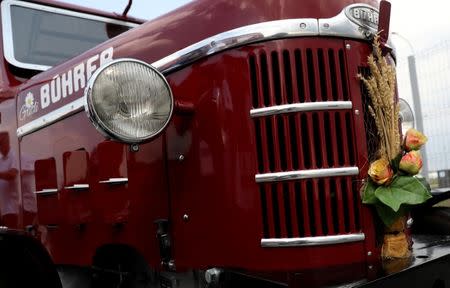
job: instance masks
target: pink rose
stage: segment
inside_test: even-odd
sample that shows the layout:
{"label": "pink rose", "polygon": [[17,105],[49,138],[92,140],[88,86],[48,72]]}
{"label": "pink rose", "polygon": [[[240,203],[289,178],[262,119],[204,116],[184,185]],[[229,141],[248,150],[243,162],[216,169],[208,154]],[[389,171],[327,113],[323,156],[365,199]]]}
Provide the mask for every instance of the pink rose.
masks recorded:
{"label": "pink rose", "polygon": [[419,150],[422,145],[426,143],[427,139],[425,135],[413,128],[410,128],[406,133],[405,137],[404,146],[405,150],[408,151],[415,150]]}
{"label": "pink rose", "polygon": [[418,151],[413,150],[405,154],[401,159],[399,165],[400,170],[406,172],[411,175],[414,175],[418,173],[422,167],[423,164],[422,161],[420,152]]}
{"label": "pink rose", "polygon": [[392,179],[393,175],[393,171],[389,163],[390,162],[385,159],[378,159],[370,164],[369,170],[368,173],[371,179],[378,185],[389,184]]}

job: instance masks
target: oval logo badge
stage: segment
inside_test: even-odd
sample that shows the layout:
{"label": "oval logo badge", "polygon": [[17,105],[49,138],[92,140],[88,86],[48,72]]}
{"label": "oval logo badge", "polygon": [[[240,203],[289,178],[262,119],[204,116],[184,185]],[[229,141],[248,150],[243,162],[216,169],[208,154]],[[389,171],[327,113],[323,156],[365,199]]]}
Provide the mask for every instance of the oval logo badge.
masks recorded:
{"label": "oval logo badge", "polygon": [[370,28],[377,30],[378,28],[379,17],[379,13],[376,9],[369,6],[357,4],[358,5],[352,5],[347,8],[345,12],[346,16],[353,22],[363,27]]}

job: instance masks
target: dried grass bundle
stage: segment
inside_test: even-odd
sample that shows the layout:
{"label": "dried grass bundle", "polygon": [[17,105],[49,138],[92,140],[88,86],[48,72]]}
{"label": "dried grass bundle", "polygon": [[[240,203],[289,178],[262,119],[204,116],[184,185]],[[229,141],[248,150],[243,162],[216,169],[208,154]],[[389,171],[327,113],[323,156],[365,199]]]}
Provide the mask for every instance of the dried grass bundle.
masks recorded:
{"label": "dried grass bundle", "polygon": [[371,76],[366,78],[360,74],[358,76],[363,82],[367,89],[372,103],[368,109],[370,113],[374,118],[380,140],[379,157],[391,161],[399,154],[400,150],[399,117],[399,105],[394,101],[396,86],[396,77],[395,68],[387,63],[386,59],[382,54],[379,41],[379,35],[375,35],[373,43],[373,54],[368,57],[368,63]]}

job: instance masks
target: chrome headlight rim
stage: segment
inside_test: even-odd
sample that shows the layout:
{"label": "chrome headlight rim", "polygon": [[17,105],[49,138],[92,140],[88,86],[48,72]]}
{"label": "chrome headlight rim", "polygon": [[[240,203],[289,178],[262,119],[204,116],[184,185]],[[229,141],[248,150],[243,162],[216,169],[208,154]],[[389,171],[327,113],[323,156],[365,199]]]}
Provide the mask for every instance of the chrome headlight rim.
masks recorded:
{"label": "chrome headlight rim", "polygon": [[[88,81],[84,93],[84,107],[88,118],[95,128],[106,137],[130,144],[137,144],[148,141],[158,136],[168,125],[172,118],[174,107],[174,99],[172,91],[169,84],[163,74],[153,66],[143,61],[132,58],[119,58],[105,64],[97,69],[92,75]],[[151,136],[143,137],[128,137],[116,133],[106,125],[99,116],[94,106],[92,97],[92,90],[98,77],[103,71],[112,66],[123,62],[132,62],[143,65],[149,68],[161,78],[169,93],[170,105],[170,111],[164,124],[155,132]]]}

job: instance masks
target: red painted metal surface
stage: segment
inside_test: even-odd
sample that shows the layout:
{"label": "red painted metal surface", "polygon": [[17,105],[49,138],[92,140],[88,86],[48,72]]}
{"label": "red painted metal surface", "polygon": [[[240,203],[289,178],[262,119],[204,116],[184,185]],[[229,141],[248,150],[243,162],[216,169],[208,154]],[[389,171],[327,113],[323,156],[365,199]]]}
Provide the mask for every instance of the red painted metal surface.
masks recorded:
{"label": "red painted metal surface", "polygon": [[[89,265],[97,248],[110,242],[131,245],[144,255],[152,267],[160,268],[154,220],[170,219],[173,242],[173,254],[178,270],[218,266],[265,271],[312,269],[323,267],[354,264],[365,271],[367,254],[376,248],[371,212],[353,203],[359,196],[358,177],[344,177],[335,182],[331,180],[313,180],[276,184],[256,184],[254,177],[257,173],[355,165],[360,168],[362,177],[367,171],[367,151],[361,139],[365,133],[364,122],[351,112],[314,113],[252,120],[249,114],[255,103],[268,105],[316,100],[352,100],[355,109],[363,110],[359,80],[356,76],[359,66],[366,61],[370,46],[366,43],[336,39],[305,38],[260,43],[226,52],[204,59],[167,77],[179,107],[188,107],[189,113],[176,113],[164,134],[151,142],[140,146],[139,152],[130,152],[129,146],[105,140],[93,127],[84,113],[78,113],[20,139],[20,160],[21,174],[35,181],[35,189],[58,188],[58,195],[37,196],[35,205],[24,206],[24,214],[17,212],[12,221],[17,226],[38,225],[39,236],[56,263]],[[127,57],[139,59],[150,63],[209,36],[245,25],[267,21],[292,18],[324,18],[334,16],[353,1],[250,1],[225,0],[215,1],[198,0],[181,9],[143,25],[39,75],[17,87],[23,79],[15,80],[4,59],[1,80],[6,92],[0,96],[10,99],[19,88],[18,106],[11,100],[0,103],[3,128],[14,135],[17,122],[22,125],[82,96],[83,89],[22,121],[15,116],[28,92],[38,95],[41,86],[109,47],[114,47],[114,58]],[[368,237],[364,242],[316,247],[290,248],[262,248],[260,242],[264,234],[291,237],[362,232]],[[300,85],[286,86],[271,80],[266,88],[258,84],[253,89],[250,69],[253,60],[258,79],[290,79]],[[116,186],[102,184],[98,181],[127,176],[128,184]],[[63,187],[85,180],[90,188],[83,191],[71,191]],[[329,139],[342,139],[341,146],[332,144],[328,151],[318,148],[326,146],[327,127],[331,127]],[[336,204],[337,221],[330,212],[320,213],[322,200],[327,208]],[[314,136],[307,139],[289,130],[317,132],[317,142]],[[273,139],[273,143],[260,141],[261,154],[257,152],[257,125],[263,139]],[[320,56],[335,69],[321,72]],[[297,147],[298,155],[312,155],[307,160],[288,156]],[[19,156],[19,141],[11,136],[11,145]],[[319,83],[321,78],[331,79],[333,72],[340,81]],[[273,132],[279,130],[284,132],[284,144]],[[267,51],[264,57],[248,58],[259,51]],[[78,174],[73,167],[87,167],[87,172]],[[331,187],[336,191],[334,200],[325,191]],[[266,69],[273,66],[290,65],[289,69]],[[299,61],[311,61],[297,69],[293,66]],[[22,193],[32,188],[22,180]],[[350,141],[355,149],[349,151],[344,149]],[[324,45],[332,50],[328,52],[319,50]],[[345,50],[345,43],[351,44],[352,49]]]}
{"label": "red painted metal surface", "polygon": [[[131,153],[127,145],[105,140],[95,129],[83,113],[80,113],[25,137],[21,140],[21,148],[30,158],[42,161],[43,169],[36,167],[35,174],[37,182],[49,178],[49,174],[41,175],[39,171],[51,172],[54,164],[56,168],[56,181],[47,181],[37,188],[58,188],[59,195],[37,196],[38,219],[28,219],[40,222],[38,228],[41,239],[48,249],[56,263],[89,265],[97,248],[108,243],[126,244],[134,247],[143,254],[153,267],[159,267],[158,250],[156,242],[156,228],[153,221],[162,218],[168,219],[168,190],[165,172],[164,147],[162,137],[148,144],[141,146],[139,151]],[[128,184],[118,185],[102,184],[98,181],[117,177],[128,177]],[[69,176],[71,166],[87,165],[88,173]],[[79,184],[89,184],[89,189],[76,191],[63,188],[76,182]],[[35,216],[31,210],[27,212]],[[71,160],[72,156],[79,158]],[[78,183],[85,180],[87,183]],[[55,159],[48,162],[49,158]],[[89,155],[88,159],[85,150]]]}
{"label": "red painted metal surface", "polygon": [[[374,211],[363,205],[361,209],[362,222],[364,227],[367,227],[365,231],[367,238],[365,242],[366,250],[372,252],[372,255],[367,256],[367,260],[370,264],[376,262],[379,257],[380,252],[376,242],[375,224],[374,221],[375,218]],[[369,138],[364,122],[368,122],[369,121],[360,120],[354,121],[355,125],[355,132],[354,137],[358,137],[359,148],[357,151],[358,163],[361,175],[366,175],[369,168],[369,155],[367,139]],[[361,63],[366,63],[367,59],[367,55],[371,52],[370,47],[357,41],[345,41],[345,43],[350,45],[351,49],[347,58],[347,62],[348,70],[360,73],[362,67]],[[348,79],[349,90],[352,95],[359,95],[363,94],[363,90],[361,87],[359,78],[355,76]],[[355,97],[353,105],[355,110],[364,112],[358,116],[354,116],[360,118],[366,116],[367,111],[363,101],[363,97]],[[366,137],[359,137],[357,135],[366,135]]]}
{"label": "red painted metal surface", "polygon": [[[275,137],[273,141],[263,142],[261,146],[272,146],[274,155],[284,154],[278,141],[274,131],[287,126],[269,116],[266,121],[251,119],[249,113],[253,106],[250,62],[259,63],[250,57],[254,54],[258,55],[263,51],[268,51],[262,59],[263,66],[273,67],[272,51],[280,52],[319,47],[340,49],[344,67],[339,73],[344,73],[342,87],[350,87],[347,78],[356,78],[358,65],[363,65],[367,52],[363,55],[359,49],[346,51],[344,40],[309,38],[296,40],[283,40],[253,45],[217,55],[174,74],[169,77],[175,96],[185,102],[192,102],[196,108],[194,116],[176,116],[167,130],[169,167],[169,179],[176,179],[171,186],[172,217],[174,226],[175,258],[178,267],[235,266],[238,262],[240,267],[262,270],[319,268],[325,266],[359,262],[364,266],[366,251],[364,242],[332,246],[272,249],[261,247],[259,243],[264,233],[259,189],[253,178],[260,168],[265,172],[275,172],[287,169],[278,155],[272,160],[270,153],[261,153],[262,163],[258,165],[254,120],[266,126],[265,131],[273,131],[263,137]],[[334,167],[357,165],[362,167],[368,156],[360,157],[367,149],[356,142],[355,125],[364,125],[363,120],[353,118],[353,111],[337,112],[330,113],[339,119],[331,143],[317,142],[312,135],[306,144],[311,155],[310,163],[303,163],[304,168],[327,168],[328,158],[333,159]],[[303,217],[293,217],[298,221],[304,221],[304,236],[331,235],[334,227],[332,214],[324,212],[320,203],[331,180],[321,180],[300,181],[303,210]],[[267,233],[277,237],[300,237],[292,233],[286,223],[290,213],[280,213],[292,205],[289,188],[292,183],[262,184],[268,214]],[[336,182],[339,218],[337,234],[361,231],[359,207],[359,187],[353,184],[358,178],[344,177]],[[278,84],[269,82],[267,88],[261,87],[252,90],[261,90],[259,104],[267,101],[268,105],[283,104],[276,102]],[[325,134],[324,121],[312,121],[316,118],[324,119],[321,112],[307,115],[308,131],[318,130],[321,137]],[[355,91],[341,92],[343,99],[352,100],[361,97],[359,82]],[[314,83],[318,102],[325,96],[320,91],[320,79],[316,73],[315,81],[306,79],[304,83]],[[340,149],[332,148],[333,157],[322,151],[334,141],[344,141]],[[276,79],[271,69],[257,68],[262,73],[260,79]],[[359,62],[352,62],[353,67],[345,64],[357,52]],[[373,225],[365,222],[362,231],[370,230]],[[184,162],[177,161],[179,155],[184,155]],[[189,221],[183,221],[183,214],[189,215]],[[319,62],[312,53],[311,62]],[[346,150],[347,146],[357,148],[356,150]],[[355,46],[370,46],[355,42]],[[304,101],[311,101],[307,93]],[[322,225],[322,219],[331,225]],[[303,74],[310,76],[311,70]],[[307,263],[297,259],[308,259]],[[204,249],[212,252],[203,254]],[[268,93],[268,101],[263,96]],[[328,99],[336,96],[329,94]]]}
{"label": "red painted metal surface", "polygon": [[90,187],[86,188],[76,188],[76,185],[89,185],[89,155],[87,151],[83,150],[79,150],[75,151],[68,151],[63,153],[63,168],[64,176],[63,189],[62,193],[65,194],[66,202],[64,205],[66,212],[66,219],[67,223],[77,225],[84,225],[92,221],[92,203],[90,195]]}

